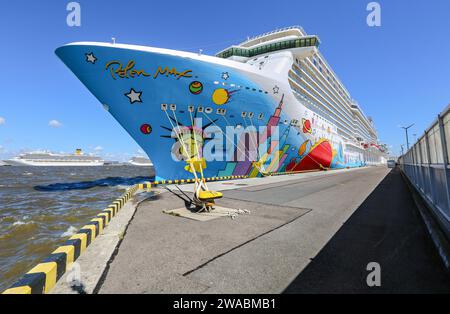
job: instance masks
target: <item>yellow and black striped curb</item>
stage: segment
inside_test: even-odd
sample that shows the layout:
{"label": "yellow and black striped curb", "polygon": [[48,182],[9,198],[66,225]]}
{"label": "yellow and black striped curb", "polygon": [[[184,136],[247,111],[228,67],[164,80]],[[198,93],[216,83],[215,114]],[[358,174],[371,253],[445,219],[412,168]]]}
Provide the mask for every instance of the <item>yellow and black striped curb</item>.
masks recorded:
{"label": "yellow and black striped curb", "polygon": [[[194,183],[196,179],[177,179],[173,180],[163,180],[152,182],[138,184],[139,189],[147,189],[160,185],[175,184],[179,185],[184,184]],[[222,176],[220,177],[211,177],[205,178],[205,181],[209,182],[214,181],[221,181],[228,180],[241,179],[250,178],[247,176]]]}
{"label": "yellow and black striped curb", "polygon": [[63,245],[59,247],[48,257],[42,262],[37,265],[27,273],[17,282],[8,289],[3,292],[3,294],[37,294],[48,293],[55,285],[68,268],[105,228],[111,220],[140,187],[135,185],[126,191],[121,197],[117,199],[88,223],[79,230],[78,233],[69,238]]}
{"label": "yellow and black striped curb", "polygon": [[[185,184],[194,183],[196,179],[175,179],[173,180],[163,180],[151,182],[141,183],[137,185],[139,189],[149,189],[156,186],[161,185],[165,185],[174,184],[178,185]],[[232,180],[252,178],[247,175],[240,175],[238,176],[229,176],[211,177],[205,178],[205,182]],[[265,173],[263,176],[274,176],[305,173],[311,172],[315,172],[325,170],[326,169],[318,169],[298,171],[280,172]],[[202,179],[197,179],[200,180]]]}

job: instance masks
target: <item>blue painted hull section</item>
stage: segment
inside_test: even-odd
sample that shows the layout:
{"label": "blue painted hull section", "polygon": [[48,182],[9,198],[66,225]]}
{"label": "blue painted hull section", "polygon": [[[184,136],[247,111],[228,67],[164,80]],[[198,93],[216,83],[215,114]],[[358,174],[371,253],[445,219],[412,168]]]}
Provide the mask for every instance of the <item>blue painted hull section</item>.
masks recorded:
{"label": "blue painted hull section", "polygon": [[[174,160],[173,153],[177,151],[177,139],[171,131],[176,124],[186,129],[192,126],[191,114],[188,106],[192,106],[196,109],[192,114],[202,119],[203,126],[208,124],[219,127],[225,132],[226,127],[239,125],[245,127],[253,124],[256,128],[276,122],[279,129],[279,143],[270,150],[262,160],[263,168],[270,172],[284,171],[290,162],[291,166],[306,156],[299,156],[300,145],[310,139],[308,135],[298,131],[290,123],[293,117],[288,117],[282,109],[277,111],[280,103],[271,90],[265,90],[240,71],[220,65],[172,55],[102,46],[76,45],[68,45],[57,49],[56,53],[60,58],[142,148],[154,162],[156,174],[161,178],[174,179],[193,178],[192,174],[185,169],[186,162]],[[206,163],[205,177],[236,175],[244,175],[255,176],[260,175],[251,161],[221,161],[216,160]],[[343,163],[343,149],[333,149],[325,159],[325,166],[341,168],[353,165]],[[207,135],[202,143],[206,146],[213,136]],[[127,65],[130,61],[134,61],[134,66],[125,71]],[[175,69],[172,73],[160,73],[167,67],[168,71]],[[218,113],[217,109],[226,109],[226,114]],[[176,105],[176,109],[171,111],[170,104]],[[216,104],[222,101],[225,93],[225,104]],[[162,104],[167,104],[167,110],[162,110]],[[194,84],[199,81],[201,88]],[[124,71],[120,72],[119,63]],[[320,169],[319,160],[316,166]],[[204,112],[199,112],[201,106]],[[244,111],[247,117],[242,117]],[[215,93],[219,94],[214,100]],[[253,117],[247,116],[251,112]]]}

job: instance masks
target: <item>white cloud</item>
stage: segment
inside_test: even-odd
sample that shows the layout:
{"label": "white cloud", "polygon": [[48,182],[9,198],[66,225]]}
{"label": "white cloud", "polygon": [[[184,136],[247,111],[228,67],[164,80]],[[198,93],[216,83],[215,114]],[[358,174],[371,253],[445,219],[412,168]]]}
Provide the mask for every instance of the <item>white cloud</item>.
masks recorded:
{"label": "white cloud", "polygon": [[62,123],[57,120],[50,120],[48,124],[50,127],[57,128],[62,127]]}
{"label": "white cloud", "polygon": [[96,151],[102,151],[103,149],[103,147],[102,146],[98,146],[93,149]]}
{"label": "white cloud", "polygon": [[0,125],[4,125],[6,123],[6,119],[4,117],[0,117]]}

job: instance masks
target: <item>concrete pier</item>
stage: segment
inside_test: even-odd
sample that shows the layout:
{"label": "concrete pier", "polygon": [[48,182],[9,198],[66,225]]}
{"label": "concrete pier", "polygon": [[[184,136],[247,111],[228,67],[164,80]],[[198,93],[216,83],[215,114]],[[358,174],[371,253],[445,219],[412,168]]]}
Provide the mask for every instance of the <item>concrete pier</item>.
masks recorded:
{"label": "concrete pier", "polygon": [[[282,176],[209,183],[211,189],[224,191],[224,198],[217,202],[219,206],[249,210],[250,214],[240,214],[234,219],[223,217],[207,221],[198,221],[166,214],[162,212],[185,206],[189,197],[192,186],[184,185],[178,190],[175,186],[153,189],[139,205],[123,229],[123,239],[115,244],[115,250],[106,266],[95,268],[95,255],[86,257],[80,262],[81,269],[100,279],[95,283],[88,284],[87,292],[108,293],[284,293],[433,292],[450,292],[450,280],[421,221],[411,197],[399,173],[383,167],[309,173]],[[366,283],[366,265],[375,261],[381,265],[381,287],[368,287]],[[69,292],[63,282],[59,284],[53,293]]]}

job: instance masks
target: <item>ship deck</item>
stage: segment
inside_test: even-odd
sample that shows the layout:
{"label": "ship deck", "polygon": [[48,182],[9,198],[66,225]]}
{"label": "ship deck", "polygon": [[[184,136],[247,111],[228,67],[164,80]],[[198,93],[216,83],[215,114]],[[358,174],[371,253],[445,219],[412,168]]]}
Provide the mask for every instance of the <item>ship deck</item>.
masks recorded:
{"label": "ship deck", "polygon": [[[209,183],[210,188],[223,191],[225,197],[217,202],[219,206],[244,209],[251,211],[235,218],[223,217],[206,221],[200,221],[166,214],[162,211],[185,207],[186,196],[173,186],[158,188],[140,196],[140,203],[128,204],[78,260],[84,292],[110,293],[293,293],[450,292],[450,285],[447,274],[420,219],[416,206],[399,172],[381,167],[298,174],[275,177]],[[367,264],[371,262],[377,262],[381,265],[382,287],[368,287],[366,283]],[[64,276],[52,293],[78,293],[69,287]],[[193,186],[183,185],[180,190],[190,191]]]}

